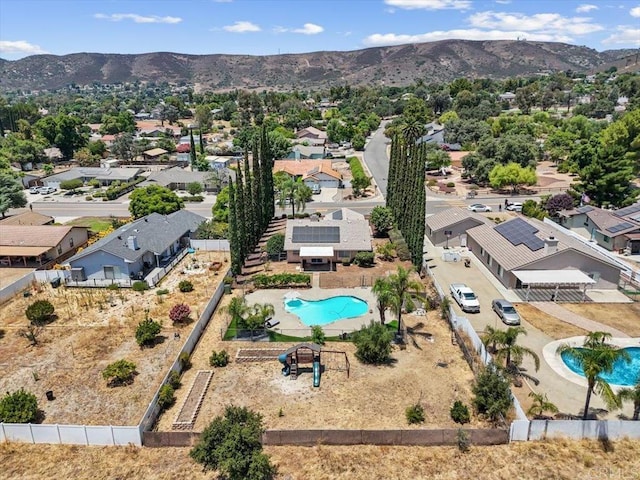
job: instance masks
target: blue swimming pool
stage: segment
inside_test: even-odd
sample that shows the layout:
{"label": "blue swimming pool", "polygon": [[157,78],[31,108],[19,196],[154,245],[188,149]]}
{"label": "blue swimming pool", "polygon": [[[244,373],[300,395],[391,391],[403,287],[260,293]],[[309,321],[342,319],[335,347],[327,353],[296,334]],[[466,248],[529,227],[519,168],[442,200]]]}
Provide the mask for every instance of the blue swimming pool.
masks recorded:
{"label": "blue swimming pool", "polygon": [[[614,385],[629,386],[635,385],[640,374],[640,347],[629,347],[624,349],[628,353],[631,358],[630,363],[620,359],[615,363],[612,373],[602,375],[602,378],[610,384]],[[584,377],[584,373],[574,358],[567,352],[560,354],[563,361],[568,368],[575,373]]]}
{"label": "blue swimming pool", "polygon": [[303,323],[308,326],[317,325],[325,325],[343,319],[357,317],[367,313],[368,309],[368,305],[365,301],[353,296],[336,296],[325,299],[316,301],[303,300],[299,298],[291,299],[285,301],[285,310],[298,316]]}

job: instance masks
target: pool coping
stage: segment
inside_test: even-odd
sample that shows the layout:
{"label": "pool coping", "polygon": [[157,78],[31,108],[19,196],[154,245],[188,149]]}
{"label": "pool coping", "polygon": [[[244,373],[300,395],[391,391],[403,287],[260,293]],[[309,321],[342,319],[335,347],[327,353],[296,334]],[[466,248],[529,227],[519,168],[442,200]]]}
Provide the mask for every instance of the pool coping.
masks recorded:
{"label": "pool coping", "polygon": [[[582,347],[587,336],[576,336],[550,342],[543,347],[543,356],[548,365],[552,368],[555,373],[568,380],[585,388],[589,387],[586,380],[586,378],[574,372],[566,366],[560,355],[556,353],[558,347],[565,344],[574,347]],[[640,347],[640,338],[627,338],[615,337],[607,340],[607,343],[621,348],[632,347]],[[615,391],[625,388],[629,388],[629,386],[614,384],[610,384],[611,388]]]}

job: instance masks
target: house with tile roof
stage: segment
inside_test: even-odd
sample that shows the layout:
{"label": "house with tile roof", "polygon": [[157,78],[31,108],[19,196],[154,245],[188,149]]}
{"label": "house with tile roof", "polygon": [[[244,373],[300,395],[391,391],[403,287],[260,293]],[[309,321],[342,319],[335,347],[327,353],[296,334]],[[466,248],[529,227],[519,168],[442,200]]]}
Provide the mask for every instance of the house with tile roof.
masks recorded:
{"label": "house with tile roof", "polygon": [[126,285],[133,279],[143,279],[153,276],[155,271],[159,272],[166,267],[189,246],[189,241],[205,218],[184,209],[168,215],[153,213],[121,227],[111,234],[92,244],[72,257],[67,262],[71,268],[71,279],[78,284],[91,283],[117,282]]}
{"label": "house with tile roof", "polygon": [[0,264],[6,266],[14,266],[25,267],[29,266],[40,267],[56,262],[74,252],[80,247],[86,244],[88,240],[87,227],[39,225],[0,224]]}
{"label": "house with tile roof", "polygon": [[25,212],[0,219],[0,226],[5,225],[25,225],[36,226],[49,225],[54,223],[54,218],[34,211]]}
{"label": "house with tile roof", "polygon": [[274,163],[273,173],[284,172],[296,180],[300,179],[308,186],[313,189],[315,184],[322,188],[339,188],[342,184],[342,175],[332,168],[332,164],[331,160],[276,160]]}

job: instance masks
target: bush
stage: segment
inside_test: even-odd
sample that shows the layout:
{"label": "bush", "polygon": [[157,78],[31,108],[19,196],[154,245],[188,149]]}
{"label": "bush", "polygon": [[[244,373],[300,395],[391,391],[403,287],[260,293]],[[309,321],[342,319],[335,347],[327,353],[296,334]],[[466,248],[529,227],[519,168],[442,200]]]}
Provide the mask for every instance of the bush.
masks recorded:
{"label": "bush", "polygon": [[192,182],[187,185],[187,190],[190,196],[199,196],[203,191],[203,185],[199,182]]}
{"label": "bush", "polygon": [[87,185],[93,187],[93,188],[97,188],[100,187],[100,181],[94,178],[88,181]]}
{"label": "bush", "polygon": [[179,388],[180,388],[181,384],[180,375],[177,371],[173,370],[169,373],[168,380],[168,385],[169,385],[175,390]]}
{"label": "bush", "polygon": [[390,360],[392,333],[383,325],[372,321],[369,326],[363,328],[354,334],[354,343],[356,347],[356,357],[364,363],[373,364],[381,364],[386,363]]}
{"label": "bush", "polygon": [[505,416],[512,403],[509,381],[501,375],[496,365],[490,364],[483,370],[477,378],[472,390],[475,396],[473,403],[479,414],[486,415],[491,421],[496,421]]}
{"label": "bush", "polygon": [[120,285],[116,283],[113,283],[106,287],[108,289],[106,290],[115,291],[119,291],[120,289]]}
{"label": "bush", "polygon": [[446,187],[450,188],[454,188],[455,187],[455,183],[453,182],[448,182],[446,185]]}
{"label": "bush", "polygon": [[28,306],[25,312],[26,317],[30,320],[32,324],[37,325],[42,325],[46,323],[50,320],[53,315],[55,310],[53,304],[46,300],[38,300]]}
{"label": "bush", "polygon": [[135,281],[132,285],[132,289],[137,292],[141,292],[145,291],[149,289],[149,287],[146,281]]}
{"label": "bush", "polygon": [[346,258],[342,260],[342,265],[346,267],[350,266],[351,264],[351,260],[347,258]]}
{"label": "bush", "polygon": [[453,421],[460,424],[465,424],[470,422],[470,415],[468,407],[465,404],[458,400],[456,400],[450,410],[450,415]]}
{"label": "bush", "polygon": [[192,203],[199,203],[204,201],[204,197],[201,195],[194,195],[190,196],[185,196],[180,198],[185,202]]}
{"label": "bush", "polygon": [[215,367],[224,367],[228,365],[229,361],[229,356],[225,349],[219,352],[213,351],[209,359],[210,366]]}
{"label": "bush", "polygon": [[308,274],[281,273],[269,275],[265,274],[254,275],[253,280],[254,286],[257,288],[283,288],[301,286],[309,286],[311,282],[311,276]]}
{"label": "bush", "polygon": [[355,264],[361,267],[371,267],[374,263],[375,256],[373,252],[363,252],[365,251],[357,253],[354,259]]}
{"label": "bush", "polygon": [[109,386],[113,386],[124,385],[132,383],[134,376],[136,373],[136,366],[135,364],[124,359],[121,359],[107,366],[102,372],[103,379],[107,380]]}
{"label": "bush", "polygon": [[161,409],[161,411],[169,407],[175,403],[174,389],[170,384],[165,384],[160,388],[159,393],[158,400],[157,402]]}
{"label": "bush", "polygon": [[114,200],[128,192],[132,191],[137,184],[145,180],[143,176],[128,183],[120,184],[114,184],[107,188],[105,195],[108,200]]}
{"label": "bush", "polygon": [[37,419],[39,415],[37,401],[37,397],[33,394],[21,388],[13,393],[7,392],[5,396],[0,401],[0,422],[9,423],[34,423]]}
{"label": "bush", "polygon": [[180,291],[181,292],[185,293],[193,291],[194,289],[193,283],[187,280],[183,280],[179,282],[178,287]]}
{"label": "bush", "polygon": [[182,371],[185,371],[191,368],[192,364],[191,362],[189,353],[185,352],[182,352],[179,356],[179,362],[182,368]]}
{"label": "bush", "polygon": [[75,190],[82,187],[84,182],[80,179],[69,179],[71,180],[67,180],[60,182],[60,189],[65,190]]}
{"label": "bush", "polygon": [[264,432],[261,415],[244,407],[238,407],[230,405],[226,407],[224,415],[215,418],[203,432],[197,444],[190,452],[190,457],[198,463],[202,464],[205,470],[216,470],[220,475],[228,480],[272,480],[276,473],[276,467],[271,464],[268,456],[262,452],[261,438]]}
{"label": "bush", "polygon": [[92,199],[94,198],[90,195],[86,195],[88,196],[85,196],[85,200],[88,201],[94,200]]}
{"label": "bush", "polygon": [[405,414],[408,424],[412,424],[423,423],[425,419],[424,412],[424,408],[418,403],[410,406],[406,408]]}
{"label": "bush", "polygon": [[468,452],[471,444],[470,439],[469,433],[460,428],[457,433],[456,440],[459,450],[464,453]]}
{"label": "bush", "polygon": [[101,198],[106,199],[106,193],[103,191],[95,191],[97,192],[93,192],[92,195],[95,198]]}
{"label": "bush", "polygon": [[284,251],[284,247],[285,237],[283,234],[275,234],[267,241],[266,246],[266,251],[268,255],[273,256],[278,255]]}
{"label": "bush", "polygon": [[162,328],[161,323],[155,321],[149,318],[145,318],[145,320],[141,321],[138,325],[136,331],[135,336],[137,344],[141,347],[150,346],[154,345],[156,337],[160,332]]}
{"label": "bush", "polygon": [[160,289],[156,291],[156,295],[161,296],[161,295],[165,295],[169,293],[169,290],[167,289]]}
{"label": "bush", "polygon": [[389,207],[379,206],[375,206],[371,212],[370,219],[371,224],[373,225],[377,234],[380,235],[387,233],[391,229],[393,225],[393,213]]}
{"label": "bush", "polygon": [[325,343],[325,334],[321,326],[316,325],[312,325],[314,326],[311,326],[311,341],[316,344],[320,345],[324,345]]}
{"label": "bush", "polygon": [[190,307],[186,304],[182,303],[181,304],[177,304],[172,307],[169,313],[169,316],[173,323],[184,323],[188,321],[191,313]]}

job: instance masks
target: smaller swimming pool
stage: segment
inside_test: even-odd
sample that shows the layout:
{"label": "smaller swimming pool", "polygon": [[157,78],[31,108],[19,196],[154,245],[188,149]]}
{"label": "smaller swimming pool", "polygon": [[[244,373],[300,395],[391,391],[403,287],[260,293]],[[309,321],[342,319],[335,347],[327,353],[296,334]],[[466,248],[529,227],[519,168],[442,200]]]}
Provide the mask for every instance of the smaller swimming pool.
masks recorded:
{"label": "smaller swimming pool", "polygon": [[316,301],[306,300],[298,298],[285,300],[285,310],[298,316],[304,325],[308,326],[317,325],[325,325],[342,319],[358,317],[368,312],[368,304],[359,298],[352,296],[336,296],[325,299]]}
{"label": "smaller swimming pool", "polygon": [[[600,376],[610,384],[624,386],[634,386],[638,380],[638,376],[640,373],[640,347],[628,347],[623,349],[631,356],[631,361],[627,362],[621,359],[615,362],[613,371],[609,374],[604,374]],[[569,352],[562,352],[561,357],[566,366],[572,371],[577,374],[584,377],[584,372],[575,359]]]}

